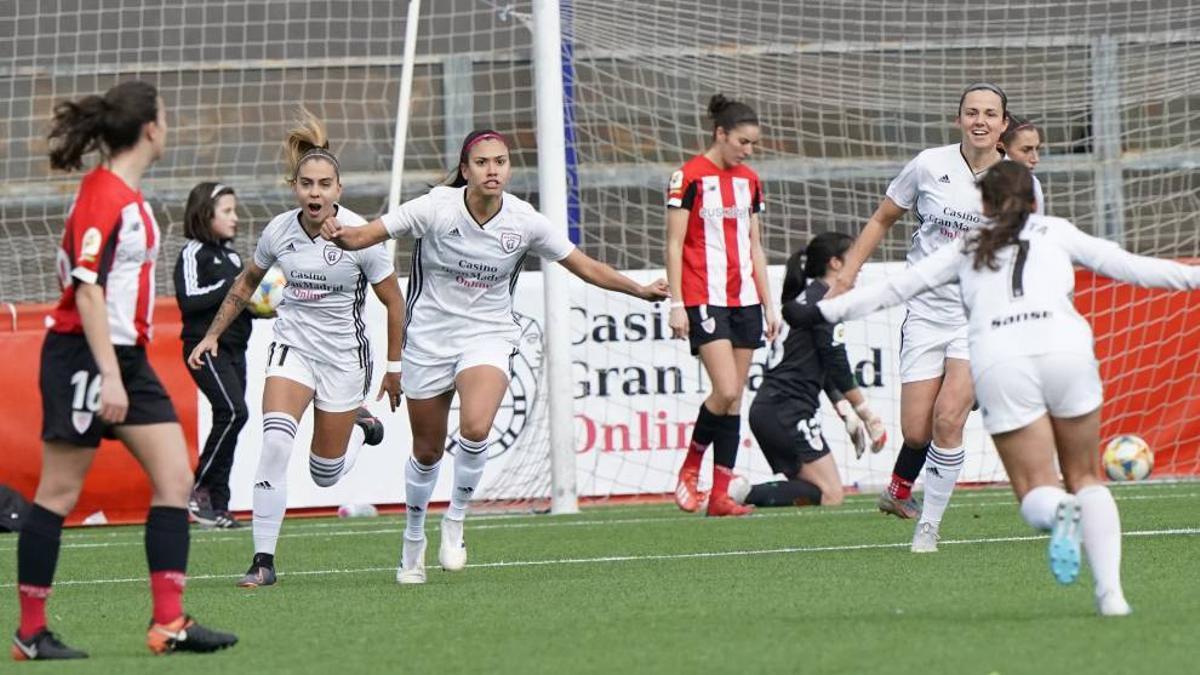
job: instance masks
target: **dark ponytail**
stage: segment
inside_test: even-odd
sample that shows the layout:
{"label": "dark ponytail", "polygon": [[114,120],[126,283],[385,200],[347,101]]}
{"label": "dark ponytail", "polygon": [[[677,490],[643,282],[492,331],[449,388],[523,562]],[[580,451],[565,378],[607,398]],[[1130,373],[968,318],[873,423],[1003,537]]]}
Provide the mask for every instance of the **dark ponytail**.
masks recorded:
{"label": "dark ponytail", "polygon": [[743,103],[728,99],[723,95],[718,93],[712,96],[707,107],[708,116],[712,120],[713,126],[712,130],[714,137],[718,128],[723,129],[728,133],[732,131],[742,124],[748,124],[759,125],[759,120],[757,115],[751,107]]}
{"label": "dark ponytail", "polygon": [[208,243],[219,243],[217,237],[213,234],[211,226],[212,220],[215,215],[215,207],[218,200],[221,196],[235,194],[233,188],[220,183],[208,181],[197,184],[190,192],[186,203],[184,217],[184,235],[189,239],[193,239]]}
{"label": "dark ponytail", "polygon": [[805,288],[809,279],[823,277],[827,272],[830,259],[843,258],[853,243],[853,237],[840,232],[824,232],[815,236],[804,250],[798,251],[790,256],[785,266],[785,276],[781,298],[781,304],[785,304],[795,299]]}
{"label": "dark ponytail", "polygon": [[978,183],[985,213],[992,221],[991,225],[976,230],[968,240],[966,250],[974,254],[973,268],[978,270],[984,267],[994,271],[1000,269],[996,259],[998,252],[1005,247],[1018,244],[1020,233],[1033,210],[1034,194],[1032,173],[1023,165],[1017,162],[1002,161],[990,169]]}
{"label": "dark ponytail", "polygon": [[503,134],[491,129],[482,129],[473,131],[467,135],[462,144],[458,164],[447,172],[444,178],[436,184],[457,188],[465,186],[468,182],[462,171],[462,166],[468,162],[470,149],[478,142],[486,140],[500,140],[507,148],[511,148],[511,144]]}
{"label": "dark ponytail", "polygon": [[109,89],[103,96],[91,95],[76,101],[62,101],[54,107],[52,128],[48,136],[50,149],[49,157],[52,168],[63,170],[82,169],[82,156],[99,149],[110,157],[132,147],[138,142],[145,124],[156,121],[158,117],[158,92],[154,86],[143,81],[134,80],[121,83]]}

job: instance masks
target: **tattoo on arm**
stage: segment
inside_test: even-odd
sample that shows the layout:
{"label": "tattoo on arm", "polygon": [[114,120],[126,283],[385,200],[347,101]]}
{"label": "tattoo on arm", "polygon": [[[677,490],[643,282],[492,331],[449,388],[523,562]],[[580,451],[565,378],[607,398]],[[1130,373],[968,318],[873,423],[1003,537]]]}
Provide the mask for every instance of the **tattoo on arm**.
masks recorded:
{"label": "tattoo on arm", "polygon": [[246,287],[247,283],[245,271],[235,281],[220,306],[209,327],[208,334],[214,336],[219,336],[245,308],[249,301],[250,295]]}

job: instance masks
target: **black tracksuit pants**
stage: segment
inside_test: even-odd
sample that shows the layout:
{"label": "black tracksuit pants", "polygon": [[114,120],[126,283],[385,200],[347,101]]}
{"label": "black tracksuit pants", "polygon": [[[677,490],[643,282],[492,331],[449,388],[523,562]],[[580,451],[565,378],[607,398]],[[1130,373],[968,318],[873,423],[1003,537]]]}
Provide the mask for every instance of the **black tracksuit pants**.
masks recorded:
{"label": "black tracksuit pants", "polygon": [[[215,357],[205,354],[203,366],[197,370],[188,369],[196,383],[211,405],[212,423],[207,439],[204,444],[195,473],[195,488],[205,488],[209,493],[214,511],[227,511],[230,496],[229,479],[239,434],[249,418],[245,399],[246,379],[245,350],[228,349],[222,346]],[[184,359],[189,355],[197,343],[184,341]]]}

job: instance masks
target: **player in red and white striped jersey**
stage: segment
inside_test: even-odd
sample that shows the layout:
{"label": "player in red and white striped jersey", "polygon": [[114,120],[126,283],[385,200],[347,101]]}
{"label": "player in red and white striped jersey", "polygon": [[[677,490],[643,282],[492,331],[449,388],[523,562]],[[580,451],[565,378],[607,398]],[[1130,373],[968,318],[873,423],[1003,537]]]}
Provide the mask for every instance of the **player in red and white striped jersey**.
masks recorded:
{"label": "player in red and white striped jersey", "polygon": [[154,490],[144,530],[153,607],[146,645],[155,653],[174,651],[212,651],[236,644],[237,637],[198,626],[182,609],[189,543],[187,504],[192,476],[184,438],[170,400],[148,361],[144,346],[150,340],[154,285],[154,263],[161,235],[139,188],[144,173],[164,152],[167,130],[165,107],[154,85],[127,80],[102,95],[56,104],[50,140],[52,168],[67,170],[82,168],[82,156],[94,149],[102,150],[103,162],[84,178],[68,218],[58,257],[63,294],[43,346],[39,380],[43,411],[43,456],[38,488],[18,540],[18,590],[21,620],[10,650],[15,660],[83,659],[87,654],[64,645],[47,627],[45,609],[57,564],[63,518],[74,507],[102,437],[122,440],[145,470]]}
{"label": "player in red and white striped jersey", "polygon": [[714,445],[714,474],[707,510],[710,516],[743,515],[751,510],[731,500],[726,492],[740,443],[741,400],[753,351],[763,345],[764,323],[767,340],[773,340],[780,324],[772,306],[758,214],[764,210],[763,186],[756,173],[745,164],[758,142],[760,132],[757,114],[748,106],[716,94],[707,107],[714,126],[710,148],[690,160],[671,176],[668,192],[666,267],[673,297],[669,322],[674,337],[690,339],[692,353],[700,356],[714,387],[700,409],[689,448],[679,476],[675,500],[683,511],[698,511],[705,497],[698,487],[700,465],[709,444]]}

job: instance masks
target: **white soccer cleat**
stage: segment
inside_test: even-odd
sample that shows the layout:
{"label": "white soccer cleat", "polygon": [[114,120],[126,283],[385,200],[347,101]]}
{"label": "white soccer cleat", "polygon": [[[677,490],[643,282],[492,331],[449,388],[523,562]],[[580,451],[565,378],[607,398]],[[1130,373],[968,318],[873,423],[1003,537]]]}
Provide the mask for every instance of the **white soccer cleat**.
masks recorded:
{"label": "white soccer cleat", "polygon": [[1126,616],[1132,614],[1132,607],[1129,605],[1121,592],[1109,592],[1096,598],[1099,615],[1108,617],[1117,616]]}
{"label": "white soccer cleat", "polygon": [[441,523],[441,537],[439,549],[439,563],[444,571],[460,571],[465,567],[467,559],[467,552],[463,534],[464,525],[463,521],[457,521],[443,516]]}
{"label": "white soccer cleat", "polygon": [[422,584],[426,582],[425,557],[427,539],[423,538],[414,542],[404,536],[401,565],[396,574],[396,581],[400,584]]}
{"label": "white soccer cleat", "polygon": [[929,553],[938,551],[938,542],[940,538],[938,530],[938,526],[928,522],[919,522],[915,531],[910,549],[914,553]]}
{"label": "white soccer cleat", "polygon": [[727,493],[732,500],[739,504],[745,505],[747,498],[752,487],[748,479],[740,475],[734,475],[730,481],[727,488]]}

